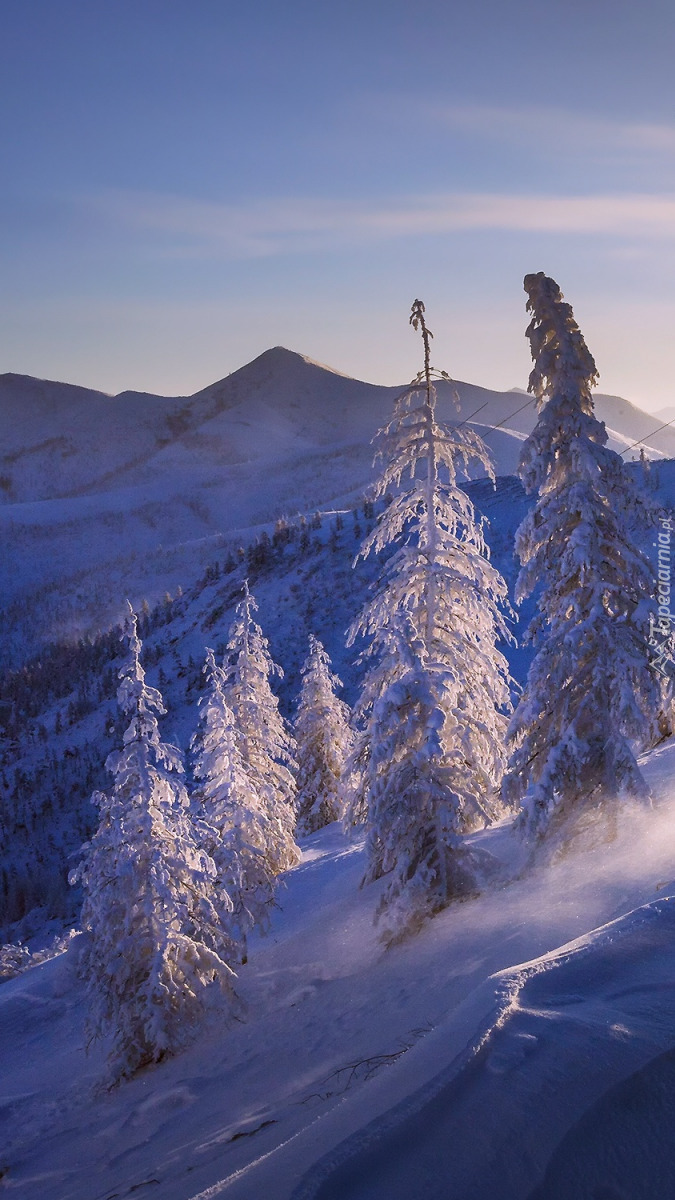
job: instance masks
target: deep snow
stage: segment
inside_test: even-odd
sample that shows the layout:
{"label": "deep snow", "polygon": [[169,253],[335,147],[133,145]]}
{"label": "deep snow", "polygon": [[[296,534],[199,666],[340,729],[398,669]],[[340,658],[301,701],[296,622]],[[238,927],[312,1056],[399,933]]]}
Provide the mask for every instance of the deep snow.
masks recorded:
{"label": "deep snow", "polygon": [[76,977],[77,937],[66,953],[15,978],[0,988],[0,1036],[4,1187],[25,1200],[111,1200],[149,1192],[167,1200],[260,1200],[362,1200],[378,1197],[513,1200],[667,1195],[648,1189],[641,1176],[645,1155],[626,1153],[626,1109],[635,1106],[652,1155],[648,1179],[670,1179],[671,1051],[675,1033],[675,790],[672,785],[675,743],[653,752],[644,766],[658,798],[653,811],[626,810],[615,844],[581,849],[554,865],[523,871],[523,851],[505,824],[475,836],[501,861],[506,877],[479,898],[442,912],[415,940],[383,954],[371,922],[379,884],[358,890],[363,851],[334,825],[305,841],[303,863],[288,874],[270,937],[255,940],[238,984],[248,1009],[246,1021],[225,1026],[215,1010],[203,1038],[186,1052],[108,1093],[97,1090],[105,1046],[84,1047],[82,992]]}

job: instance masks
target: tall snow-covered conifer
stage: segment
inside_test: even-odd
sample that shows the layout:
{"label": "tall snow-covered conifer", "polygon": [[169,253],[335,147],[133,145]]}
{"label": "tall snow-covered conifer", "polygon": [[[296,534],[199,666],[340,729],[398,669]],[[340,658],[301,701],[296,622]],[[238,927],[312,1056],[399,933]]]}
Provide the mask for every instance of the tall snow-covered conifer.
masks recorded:
{"label": "tall snow-covered conifer", "polygon": [[410,322],[422,334],[425,368],[396,402],[393,419],[378,435],[376,496],[394,492],[394,498],[362,545],[360,557],[393,547],[372,597],[348,634],[351,644],[359,634],[369,639],[365,657],[374,661],[367,674],[358,709],[364,728],[351,761],[363,772],[359,790],[366,811],[368,865],[364,882],[389,876],[378,912],[383,919],[383,940],[389,942],[413,929],[457,896],[475,891],[478,865],[463,836],[495,814],[495,793],[503,766],[503,742],[510,705],[507,662],[495,644],[507,634],[503,613],[507,586],[489,561],[482,526],[466,493],[457,485],[457,471],[475,461],[492,475],[488,453],[478,433],[465,425],[443,426],[436,415],[436,393],[423,303],[414,301]]}
{"label": "tall snow-covered conifer", "polygon": [[522,805],[519,826],[534,839],[568,837],[587,822],[612,817],[618,795],[646,798],[648,792],[635,758],[634,747],[645,747],[656,734],[658,687],[648,664],[648,625],[654,585],[651,565],[630,537],[631,519],[643,504],[620,457],[606,447],[606,428],[594,415],[591,390],[597,380],[597,368],[574,317],[556,282],[541,272],[524,277],[532,319],[527,331],[534,363],[528,386],[538,401],[539,421],[523,446],[519,472],[527,491],[538,491],[538,501],[516,532],[516,549],[522,564],[517,587],[518,602],[540,587],[538,610],[527,635],[539,647],[530,669],[526,687],[510,726],[510,739],[515,745],[502,790],[509,803]]}
{"label": "tall snow-covered conifer", "polygon": [[145,683],[135,617],[130,606],[125,632],[130,653],[120,673],[119,704],[130,720],[122,749],[109,755],[106,766],[115,778],[111,793],[93,796],[102,816],[96,834],[83,848],[83,860],[71,876],[71,882],[81,881],[84,887],[83,928],[88,934],[80,963],[90,1002],[89,1028],[93,1036],[112,1032],[111,1079],[128,1076],[144,1065],[160,1060],[182,1046],[202,1015],[206,988],[217,982],[235,1010],[238,1006],[231,984],[233,972],[222,955],[226,915],[232,904],[224,891],[214,896],[215,863],[196,844],[193,837],[179,751],[161,741],[156,717],[165,711],[160,693]]}
{"label": "tall snow-covered conifer", "polygon": [[228,925],[238,943],[240,959],[246,960],[246,934],[255,924],[266,929],[274,896],[274,878],[266,855],[267,837],[265,806],[244,763],[239,747],[234,715],[225,698],[225,671],[216,664],[213,650],[207,649],[204,671],[206,687],[199,703],[201,713],[200,726],[192,741],[194,773],[199,785],[192,803],[198,814],[196,825],[200,840],[214,861],[217,871],[216,888],[222,888],[232,904]]}
{"label": "tall snow-covered conifer", "polygon": [[295,820],[294,740],[286,727],[270,685],[271,675],[283,676],[282,669],[274,663],[269,652],[269,645],[253,615],[258,606],[245,580],[243,596],[237,606],[227,645],[229,663],[226,667],[225,698],[235,717],[240,753],[248,775],[264,806],[265,826],[265,858],[270,871],[277,874],[293,867],[299,860],[300,854],[293,836]]}
{"label": "tall snow-covered conifer", "polygon": [[342,682],[332,671],[329,657],[321,642],[310,633],[308,656],[302,668],[302,686],[294,726],[298,761],[296,805],[298,832],[308,835],[342,816],[342,803],[340,793],[340,779],[344,764],[351,747],[352,735],[349,726],[349,707],[335,695]]}

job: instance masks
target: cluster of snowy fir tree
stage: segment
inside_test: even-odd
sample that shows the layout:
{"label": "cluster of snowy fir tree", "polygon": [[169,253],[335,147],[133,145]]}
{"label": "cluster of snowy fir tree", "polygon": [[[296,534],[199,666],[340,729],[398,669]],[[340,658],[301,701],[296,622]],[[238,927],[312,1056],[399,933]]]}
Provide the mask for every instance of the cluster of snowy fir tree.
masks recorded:
{"label": "cluster of snowy fir tree", "polygon": [[516,826],[537,857],[559,853],[590,826],[595,836],[612,837],[620,798],[650,799],[635,756],[673,730],[673,682],[661,679],[650,661],[649,635],[655,592],[653,568],[630,531],[657,518],[652,502],[636,487],[620,456],[608,449],[606,427],[594,417],[591,392],[598,372],[571,310],[555,281],[541,273],[525,276],[533,370],[528,383],[540,417],[524,444],[518,471],[527,492],[537,492],[536,503],[515,535],[521,566],[515,600],[534,594],[539,608],[524,637],[537,647],[526,685],[512,712],[514,688],[498,643],[509,637],[507,588],[490,561],[482,524],[456,478],[475,462],[492,474],[485,442],[464,421],[444,426],[437,418],[434,379],[449,377],[433,369],[423,303],[414,301],[410,321],[423,338],[424,368],[397,401],[391,422],[378,433],[376,494],[396,496],[361,549],[362,557],[387,548],[390,552],[370,600],[350,630],[349,641],[365,636],[366,679],[356,710],[356,742],[348,763],[350,820],[366,828],[367,867],[363,883],[385,877],[378,910],[384,944],[398,941],[451,901],[478,892],[491,868],[489,858],[478,854],[467,834],[498,816],[514,813]]}
{"label": "cluster of snowy fir tree", "polygon": [[[257,604],[246,582],[230,633],[225,661],[219,666],[211,649],[207,649],[198,725],[191,742],[195,786],[188,791],[181,751],[161,739],[158,720],[165,712],[161,693],[146,682],[136,617],[130,606],[123,634],[129,653],[120,673],[119,704],[128,721],[122,749],[109,755],[106,765],[115,782],[110,792],[93,795],[101,817],[96,833],[82,848],[82,861],[69,877],[84,888],[82,927],[86,935],[79,966],[89,994],[89,1028],[92,1036],[112,1035],[111,1080],[117,1080],[175,1051],[192,1035],[216,991],[223,995],[228,1012],[237,1017],[241,1008],[233,983],[237,966],[246,961],[247,934],[255,927],[266,930],[280,874],[300,861],[294,830],[309,832],[341,816],[337,785],[350,743],[347,708],[334,693],[340,683],[319,640],[312,638],[299,700],[294,738],[283,720],[269,680],[282,671],[271,659],[268,643],[254,617]],[[295,753],[299,752],[302,765],[296,772]]]}
{"label": "cluster of snowy fir tree", "polygon": [[619,797],[649,798],[635,755],[672,729],[672,696],[650,666],[648,640],[654,593],[653,569],[630,535],[636,519],[654,518],[594,415],[591,391],[598,373],[574,317],[555,282],[542,273],[525,276],[533,368],[529,383],[540,419],[523,446],[519,474],[537,501],[516,535],[521,567],[515,600],[536,593],[538,611],[526,635],[537,647],[524,691],[513,708],[514,688],[500,644],[510,638],[507,585],[490,561],[483,523],[457,479],[475,464],[494,477],[486,444],[468,423],[443,424],[437,416],[435,379],[449,377],[431,367],[430,334],[421,301],[414,301],[410,321],[423,343],[424,368],[396,402],[392,420],[377,434],[375,497],[389,500],[356,559],[385,552],[372,595],[348,632],[348,645],[363,638],[364,685],[353,715],[337,697],[338,683],[321,642],[312,637],[293,733],[286,728],[269,683],[277,668],[254,616],[256,604],[246,584],[221,666],[208,650],[199,726],[192,741],[196,786],[188,797],[179,753],[159,740],[162,697],[145,683],[134,616],[128,619],[129,660],[121,674],[120,702],[130,721],[122,749],[107,760],[116,782],[110,796],[97,795],[102,821],[74,877],[84,884],[83,927],[89,932],[82,964],[93,997],[93,1030],[114,1030],[117,1077],[158,1059],[181,1043],[217,986],[237,1013],[233,971],[246,959],[246,933],[267,924],[278,877],[299,861],[295,839],[338,819],[366,830],[366,883],[384,878],[376,915],[386,946],[413,932],[453,900],[478,893],[491,867],[467,835],[508,812],[535,849],[557,850],[590,823],[611,834]]}

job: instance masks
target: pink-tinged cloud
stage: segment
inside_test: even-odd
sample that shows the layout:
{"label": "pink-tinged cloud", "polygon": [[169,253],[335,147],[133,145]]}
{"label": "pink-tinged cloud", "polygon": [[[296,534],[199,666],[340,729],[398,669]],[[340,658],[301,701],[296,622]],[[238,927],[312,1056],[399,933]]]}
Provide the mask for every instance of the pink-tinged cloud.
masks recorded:
{"label": "pink-tinged cloud", "polygon": [[393,203],[378,201],[354,203],[307,197],[252,202],[248,204],[220,204],[171,196],[129,193],[113,193],[88,201],[106,221],[156,237],[158,251],[169,256],[201,257],[205,254],[227,257],[259,257],[317,250],[378,240],[489,230],[567,235],[598,235],[621,239],[654,239],[675,237],[675,195],[632,194],[575,196],[555,195],[463,193],[405,197]]}

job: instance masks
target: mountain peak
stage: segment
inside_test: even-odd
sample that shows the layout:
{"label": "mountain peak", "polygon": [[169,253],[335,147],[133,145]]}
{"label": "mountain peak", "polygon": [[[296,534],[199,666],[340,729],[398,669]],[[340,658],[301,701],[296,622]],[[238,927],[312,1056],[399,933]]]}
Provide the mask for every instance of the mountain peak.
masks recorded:
{"label": "mountain peak", "polygon": [[348,374],[303,354],[279,345],[265,351],[245,367],[240,369],[244,370],[259,364],[273,368],[287,368],[292,364],[298,366],[302,364],[319,369],[344,378],[352,378]]}
{"label": "mountain peak", "polygon": [[270,387],[313,388],[318,384],[317,375],[355,382],[352,377],[302,354],[282,346],[275,346],[265,351],[251,361],[198,392],[190,399],[228,395],[232,398],[243,389],[266,389]]}

